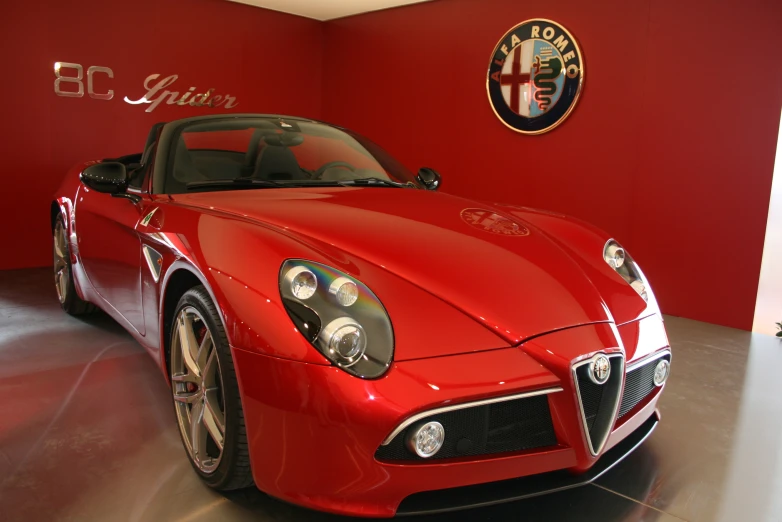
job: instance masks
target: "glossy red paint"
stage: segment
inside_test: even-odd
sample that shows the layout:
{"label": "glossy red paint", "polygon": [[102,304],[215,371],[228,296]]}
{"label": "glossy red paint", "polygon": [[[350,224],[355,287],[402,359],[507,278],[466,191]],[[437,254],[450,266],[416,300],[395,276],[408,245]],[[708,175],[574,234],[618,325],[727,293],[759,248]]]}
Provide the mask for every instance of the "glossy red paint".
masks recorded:
{"label": "glossy red paint", "polygon": [[[462,198],[426,191],[407,192],[356,188],[322,188],[278,191],[176,195],[172,197],[177,204],[250,220],[347,252],[385,270],[442,299],[475,319],[509,343],[514,344],[539,333],[582,324],[613,320],[619,323],[630,321],[649,313],[647,303],[593,252],[602,252],[607,238],[562,218],[551,230],[534,227],[523,212],[510,212],[510,216],[530,230],[528,235],[498,235],[471,226],[460,218],[462,210],[478,206],[506,214],[505,210]],[[561,242],[550,239],[569,226],[572,235],[562,241],[583,245],[570,257]],[[603,292],[617,301],[606,313],[602,298]],[[345,266],[347,272],[361,279],[360,274]],[[600,279],[585,277],[585,269]],[[373,288],[384,303],[388,299]]]}
{"label": "glossy red paint", "polygon": [[[576,465],[575,451],[562,445],[546,451],[486,460],[467,460],[435,464],[397,465],[381,464],[374,459],[375,450],[396,425],[411,414],[455,400],[461,401],[548,387],[559,382],[550,373],[517,348],[494,351],[396,363],[386,376],[376,381],[358,380],[335,368],[294,363],[234,349],[234,355],[245,394],[243,403],[248,412],[248,429],[253,433],[250,451],[258,473],[253,473],[258,487],[271,495],[317,509],[362,516],[392,516],[401,500],[411,493],[432,488],[443,488],[515,477],[523,470],[532,474]],[[261,430],[261,425],[285,426],[285,430]],[[317,444],[312,444],[312,433],[317,433]],[[299,384],[294,390],[289,387],[291,381]],[[526,377],[518,368],[531,372]],[[474,371],[480,373],[473,381]]]}
{"label": "glossy red paint", "polygon": [[[782,71],[768,67],[767,53],[746,53],[741,46],[724,45],[729,35],[751,35],[758,49],[782,49],[782,2],[765,0],[730,1],[706,4],[701,0],[660,1],[564,0],[542,4],[513,0],[448,0],[422,3],[330,21],[325,29],[323,118],[351,128],[383,144],[410,168],[432,166],[444,174],[443,190],[456,195],[559,211],[586,220],[610,232],[639,259],[654,285],[663,310],[669,314],[750,330],[757,290],[782,100]],[[566,26],[578,42],[586,64],[583,91],[574,112],[551,133],[524,137],[505,127],[493,113],[487,98],[485,77],[491,53],[501,36],[521,21],[542,17]],[[741,63],[744,70],[765,71],[754,87],[751,104],[743,101],[746,84],[743,74],[724,75],[724,64]],[[698,270],[686,270],[677,251],[698,262]],[[720,52],[698,52],[695,59],[687,50],[691,46]],[[697,81],[693,76],[693,60],[698,64]],[[725,109],[740,103],[741,110]]]}
{"label": "glossy red paint", "polygon": [[[561,469],[584,471],[596,462],[587,447],[571,366],[598,352],[623,354],[629,364],[669,346],[652,289],[647,304],[601,258],[608,234],[569,218],[524,208],[496,206],[429,191],[406,189],[339,187],[232,191],[168,196],[141,193],[138,203],[89,190],[77,178],[84,165],[72,169],[54,200],[68,222],[74,274],[79,294],[113,316],[154,356],[165,374],[166,298],[170,282],[185,272],[206,286],[221,313],[237,369],[255,481],[259,488],[273,496],[318,509],[351,515],[392,516],[403,499],[415,492],[481,483]],[[363,281],[383,303],[394,327],[395,355],[391,369],[378,380],[361,380],[331,365],[295,328],[281,302],[278,283],[280,265],[292,257],[330,265]],[[375,451],[394,428],[414,414],[442,406],[553,388],[548,397],[557,444],[551,447],[487,457],[464,457],[432,462],[393,464],[376,460]],[[462,220],[464,208],[483,208],[523,227],[529,234],[507,236],[482,229]],[[615,445],[654,414],[659,388],[616,425],[605,447]],[[145,244],[162,253],[161,278],[156,282],[140,253]]]}
{"label": "glossy red paint", "polygon": [[[546,335],[514,348],[395,363],[387,375],[376,381],[360,381],[335,368],[283,361],[238,349],[233,350],[244,395],[244,406],[251,436],[251,451],[257,487],[273,496],[317,509],[359,516],[393,516],[400,501],[415,492],[494,481],[566,468],[576,471],[587,469],[596,459],[587,452],[569,365],[596,352],[623,351],[609,323],[577,327]],[[552,387],[559,386],[564,390],[548,395],[557,433],[558,445],[543,451],[530,451],[490,458],[462,458],[404,465],[376,461],[373,454],[386,436],[402,421],[415,413],[450,404]],[[611,434],[606,447],[613,446],[652,415],[660,392],[654,394],[632,415]],[[261,430],[261,426],[285,426],[285,430]],[[643,342],[662,342],[666,339],[651,337]],[[323,480],[324,474],[312,470],[328,470],[328,480]],[[547,350],[560,354],[546,359]],[[312,433],[317,433],[318,444],[312,444]]]}

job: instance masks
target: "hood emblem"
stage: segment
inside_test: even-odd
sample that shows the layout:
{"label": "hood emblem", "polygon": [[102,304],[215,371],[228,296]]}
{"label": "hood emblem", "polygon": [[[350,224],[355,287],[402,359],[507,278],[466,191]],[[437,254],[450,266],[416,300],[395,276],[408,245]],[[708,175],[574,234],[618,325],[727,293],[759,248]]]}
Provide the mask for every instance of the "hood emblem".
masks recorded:
{"label": "hood emblem", "polygon": [[592,382],[598,385],[603,385],[608,379],[610,375],[611,367],[609,359],[603,354],[597,354],[590,361],[588,369],[588,376]]}
{"label": "hood emblem", "polygon": [[522,225],[506,217],[486,209],[474,208],[468,208],[461,211],[461,217],[464,222],[474,227],[483,231],[499,235],[512,236],[524,236],[529,235],[529,230]]}

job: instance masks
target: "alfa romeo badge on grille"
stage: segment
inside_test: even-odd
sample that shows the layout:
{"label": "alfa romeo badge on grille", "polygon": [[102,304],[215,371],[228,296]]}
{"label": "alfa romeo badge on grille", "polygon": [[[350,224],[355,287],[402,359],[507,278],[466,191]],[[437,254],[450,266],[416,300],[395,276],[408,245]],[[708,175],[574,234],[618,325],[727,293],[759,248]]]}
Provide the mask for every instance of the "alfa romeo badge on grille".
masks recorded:
{"label": "alfa romeo badge on grille", "polygon": [[609,359],[603,354],[596,354],[589,363],[589,370],[588,374],[591,381],[596,384],[601,385],[607,381],[610,375],[611,368]]}

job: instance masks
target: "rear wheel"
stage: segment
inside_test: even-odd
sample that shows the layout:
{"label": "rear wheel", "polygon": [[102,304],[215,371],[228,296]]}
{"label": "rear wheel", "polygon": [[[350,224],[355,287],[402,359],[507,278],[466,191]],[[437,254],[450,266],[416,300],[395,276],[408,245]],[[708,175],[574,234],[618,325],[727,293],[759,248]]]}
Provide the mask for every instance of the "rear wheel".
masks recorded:
{"label": "rear wheel", "polygon": [[95,311],[95,306],[81,299],[77,293],[73,281],[70,252],[67,239],[67,231],[61,214],[56,221],[53,236],[53,257],[55,286],[60,304],[64,311],[72,315],[83,315]]}
{"label": "rear wheel", "polygon": [[235,370],[226,335],[216,309],[204,287],[198,286],[186,292],[180,300],[172,323],[170,369],[174,404],[182,441],[194,469],[209,486],[219,490],[228,490],[246,487],[253,484],[250,468],[245,425]]}

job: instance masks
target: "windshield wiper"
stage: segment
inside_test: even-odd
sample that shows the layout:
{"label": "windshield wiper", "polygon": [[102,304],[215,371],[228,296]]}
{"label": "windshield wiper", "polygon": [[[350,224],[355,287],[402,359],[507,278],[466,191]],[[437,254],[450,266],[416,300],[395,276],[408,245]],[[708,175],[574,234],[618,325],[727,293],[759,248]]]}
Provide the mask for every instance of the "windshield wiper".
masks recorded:
{"label": "windshield wiper", "polygon": [[197,181],[187,183],[186,187],[188,191],[194,190],[213,189],[218,189],[223,188],[236,190],[240,189],[259,188],[299,188],[314,187],[337,186],[383,186],[399,188],[410,188],[415,186],[410,183],[402,183],[380,178],[371,177],[373,178],[363,178],[348,180],[335,180],[331,181],[315,180],[309,180],[289,181],[281,182],[248,178],[243,178]]}
{"label": "windshield wiper", "polygon": [[271,188],[284,187],[284,184],[272,181],[246,178],[236,178],[234,179],[211,180],[190,182],[186,184],[187,190],[193,190],[213,188],[229,188],[233,189],[254,188]]}
{"label": "windshield wiper", "polygon": [[340,185],[346,186],[361,185],[378,185],[402,188],[410,188],[412,185],[405,183],[396,182],[386,179],[371,177],[369,178],[362,178],[350,180],[340,180],[336,182]]}

